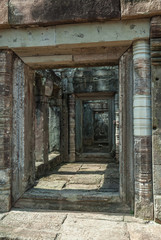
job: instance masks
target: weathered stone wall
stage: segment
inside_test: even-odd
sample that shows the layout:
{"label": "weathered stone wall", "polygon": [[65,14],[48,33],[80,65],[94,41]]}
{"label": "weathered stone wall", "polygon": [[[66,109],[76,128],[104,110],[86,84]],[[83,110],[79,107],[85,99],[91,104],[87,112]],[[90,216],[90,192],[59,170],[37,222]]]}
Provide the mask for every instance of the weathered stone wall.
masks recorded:
{"label": "weathered stone wall", "polygon": [[68,1],[68,2],[64,0],[60,1],[44,0],[29,0],[31,1],[23,0],[1,0],[0,7],[0,26],[5,27],[19,25],[23,26],[38,25],[36,26],[52,25],[68,23],[87,22],[100,21],[115,20],[135,18],[144,17],[149,17],[161,14],[161,5],[160,0],[117,0],[113,1],[109,0],[85,0],[87,1],[79,0],[72,0]]}
{"label": "weathered stone wall", "polygon": [[35,157],[37,162],[41,162],[45,163],[48,162],[48,149],[49,141],[48,124],[49,106],[48,99],[45,95],[45,82],[43,82],[43,78],[41,75],[37,74],[36,73],[35,84],[35,104],[36,102],[35,111]]}
{"label": "weathered stone wall", "polygon": [[85,1],[79,0],[72,0],[68,1],[64,0],[59,1],[45,0],[37,0],[39,1],[32,0],[28,1],[24,0],[9,0],[9,20],[10,24],[21,24],[25,25],[34,24],[54,24],[79,22],[95,21],[99,20],[112,19],[120,19],[120,1],[118,0],[113,1],[109,0],[89,0]]}
{"label": "weathered stone wall", "polygon": [[12,52],[8,51],[0,51],[0,106],[0,211],[6,211],[10,210],[11,204],[11,176],[12,156],[12,64],[13,66],[12,59],[13,56]]}
{"label": "weathered stone wall", "polygon": [[59,153],[60,149],[60,130],[61,132],[60,127],[60,107],[56,106],[50,106],[49,104],[49,152],[58,151]]}
{"label": "weathered stone wall", "polygon": [[1,92],[0,96],[1,100],[0,102],[1,112],[0,122],[1,130],[0,144],[1,148],[0,173],[1,171],[0,188],[1,192],[0,197],[0,211],[8,211],[13,203],[24,193],[24,191],[34,183],[34,140],[33,113],[34,107],[33,90],[34,72],[22,62],[19,58],[9,51],[0,51],[0,80]]}
{"label": "weathered stone wall", "polygon": [[12,144],[12,201],[15,202],[27,189],[33,185],[35,180],[34,176],[35,172],[34,165],[34,116],[35,109],[34,111],[34,96],[33,91],[34,75],[34,71],[24,64],[19,58],[15,57],[13,63],[13,123],[12,127],[13,131]]}
{"label": "weathered stone wall", "polygon": [[71,68],[60,69],[55,71],[56,74],[61,77],[62,81],[63,93],[71,94],[72,93],[81,93],[102,92],[117,92],[118,90],[118,66],[107,66],[102,67],[95,67],[77,68],[69,69]]}
{"label": "weathered stone wall", "polygon": [[73,83],[74,92],[76,93],[87,92],[99,92],[106,91],[113,92],[111,91],[117,92],[118,90],[118,67],[116,66],[112,67],[105,67],[77,68],[74,74]]}

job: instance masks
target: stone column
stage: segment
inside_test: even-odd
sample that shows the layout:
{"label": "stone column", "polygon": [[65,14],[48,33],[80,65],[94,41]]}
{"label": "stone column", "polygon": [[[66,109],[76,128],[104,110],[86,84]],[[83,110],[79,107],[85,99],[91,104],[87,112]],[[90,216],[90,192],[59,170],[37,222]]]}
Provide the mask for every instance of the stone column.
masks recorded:
{"label": "stone column", "polygon": [[152,187],[152,138],[151,115],[151,80],[150,57],[150,51],[149,42],[144,40],[139,40],[134,43],[133,48],[134,77],[133,108],[133,117],[134,139],[134,149],[135,183],[135,216],[142,218],[151,219],[153,218]]}
{"label": "stone column", "polygon": [[119,104],[118,98],[118,94],[115,94],[115,119],[116,123],[115,128],[115,146],[116,154],[115,156],[118,163],[119,157],[119,108],[118,104]]}
{"label": "stone column", "polygon": [[69,96],[69,132],[70,130],[69,135],[69,153],[70,151],[69,157],[69,161],[71,162],[75,162],[75,95],[73,94]]}

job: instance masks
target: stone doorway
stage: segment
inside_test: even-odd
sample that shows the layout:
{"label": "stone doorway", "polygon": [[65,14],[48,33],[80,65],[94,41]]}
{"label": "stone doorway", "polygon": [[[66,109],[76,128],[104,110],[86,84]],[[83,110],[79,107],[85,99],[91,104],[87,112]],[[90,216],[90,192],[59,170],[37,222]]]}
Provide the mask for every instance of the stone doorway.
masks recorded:
{"label": "stone doorway", "polygon": [[[115,122],[117,105],[116,106],[115,96],[118,90],[118,84],[117,67],[87,67],[89,68],[57,70],[52,74],[50,73],[55,80],[50,79],[47,73],[45,82],[43,73],[39,70],[35,85],[36,89],[36,100],[42,103],[38,109],[39,104],[36,105],[36,123],[35,127],[36,133],[36,157],[41,152],[42,162],[36,161],[36,178],[35,186],[27,191],[15,205],[15,207],[24,207],[33,206],[36,208],[45,208],[67,210],[112,211],[121,211],[125,212],[130,211],[126,204],[122,204],[119,194],[119,164],[116,158],[116,126]],[[89,82],[90,77],[90,86],[95,89],[89,92],[85,87],[82,92],[78,91],[79,83],[75,84],[75,78],[80,71],[83,71],[82,81]],[[64,159],[64,146],[69,142],[69,159]],[[99,85],[99,92],[96,84],[94,88],[94,81],[103,81],[102,88]],[[58,76],[60,81],[59,86],[54,86]],[[63,114],[63,100],[66,107],[67,112]],[[68,75],[66,86],[60,87],[64,82]],[[75,154],[75,158],[71,158],[71,150]],[[68,135],[61,135],[67,129]],[[69,78],[73,86],[69,86]],[[57,149],[58,155],[54,155]],[[108,75],[112,76],[109,80]],[[73,80],[70,79],[72,74]],[[52,154],[53,158],[49,159]],[[70,91],[73,91],[72,95]],[[68,163],[72,160],[72,163]]]}
{"label": "stone doorway", "polygon": [[83,152],[99,152],[103,153],[108,152],[110,151],[109,146],[109,141],[111,141],[109,134],[109,120],[110,122],[109,115],[109,105],[107,100],[89,100],[87,101],[83,101]]}

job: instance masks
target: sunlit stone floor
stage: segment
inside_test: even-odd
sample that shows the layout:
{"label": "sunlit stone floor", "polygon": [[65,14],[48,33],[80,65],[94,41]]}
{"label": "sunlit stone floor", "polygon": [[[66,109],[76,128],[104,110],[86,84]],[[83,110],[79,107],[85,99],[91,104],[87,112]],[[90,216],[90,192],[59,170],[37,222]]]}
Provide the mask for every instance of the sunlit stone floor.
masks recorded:
{"label": "sunlit stone floor", "polygon": [[101,192],[118,192],[119,188],[119,168],[118,164],[114,163],[88,163],[81,162],[77,163],[65,163],[59,166],[52,172],[49,175],[39,179],[36,183],[35,188],[43,189],[58,190],[94,190]]}

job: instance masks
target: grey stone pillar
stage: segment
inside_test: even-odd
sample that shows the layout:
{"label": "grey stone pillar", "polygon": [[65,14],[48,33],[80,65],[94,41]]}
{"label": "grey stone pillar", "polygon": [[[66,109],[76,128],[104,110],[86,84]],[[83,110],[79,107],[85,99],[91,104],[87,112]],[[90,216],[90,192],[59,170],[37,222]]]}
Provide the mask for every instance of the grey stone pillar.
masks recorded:
{"label": "grey stone pillar", "polygon": [[133,110],[133,117],[134,139],[134,155],[135,177],[135,216],[142,218],[151,219],[153,218],[152,187],[152,138],[151,115],[151,79],[150,58],[150,54],[149,41],[139,40],[134,43],[133,48],[134,75]]}
{"label": "grey stone pillar", "polygon": [[75,162],[75,95],[73,94],[69,96],[69,132],[70,130],[69,135],[69,161],[71,162]]}

